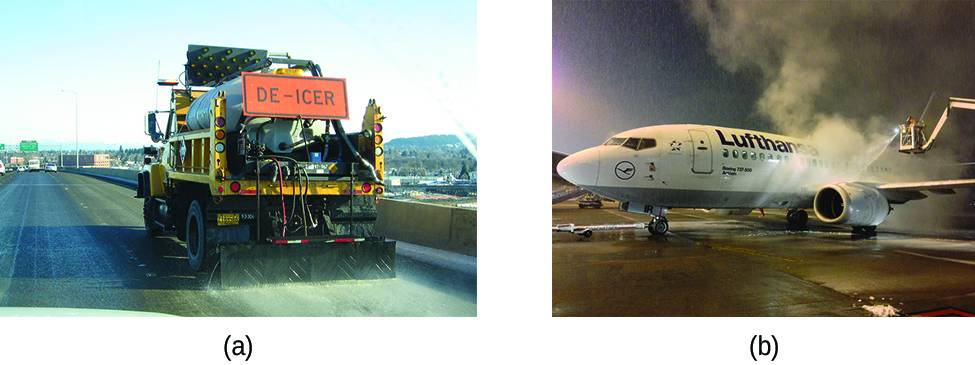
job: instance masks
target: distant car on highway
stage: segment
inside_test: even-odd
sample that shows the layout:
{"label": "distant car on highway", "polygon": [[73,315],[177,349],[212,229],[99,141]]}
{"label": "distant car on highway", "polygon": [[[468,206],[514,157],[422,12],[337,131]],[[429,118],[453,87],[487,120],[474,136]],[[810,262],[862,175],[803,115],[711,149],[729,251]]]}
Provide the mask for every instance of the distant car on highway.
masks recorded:
{"label": "distant car on highway", "polygon": [[58,170],[58,168],[56,164],[52,163],[48,163],[45,167],[45,172],[57,172]]}
{"label": "distant car on highway", "polygon": [[5,175],[6,171],[6,168],[2,161],[1,163],[0,161],[0,176]]}
{"label": "distant car on highway", "polygon": [[41,165],[39,160],[35,159],[32,159],[28,161],[28,170],[31,172],[37,171],[41,171]]}
{"label": "distant car on highway", "polygon": [[17,165],[17,172],[27,172],[27,167],[23,165],[19,165],[18,167]]}

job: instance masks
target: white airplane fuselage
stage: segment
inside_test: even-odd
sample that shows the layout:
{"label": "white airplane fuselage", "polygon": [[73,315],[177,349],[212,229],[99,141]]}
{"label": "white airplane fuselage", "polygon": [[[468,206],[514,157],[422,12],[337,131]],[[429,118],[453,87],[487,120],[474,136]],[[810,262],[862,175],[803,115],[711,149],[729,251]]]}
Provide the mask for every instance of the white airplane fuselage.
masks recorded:
{"label": "white airplane fuselage", "polygon": [[558,164],[557,171],[563,178],[589,191],[624,202],[628,202],[631,210],[652,212],[654,207],[735,209],[750,208],[784,208],[799,209],[812,207],[817,187],[837,181],[849,181],[857,178],[865,166],[849,160],[828,160],[813,146],[799,139],[759,131],[694,124],[652,126],[634,129],[617,134],[605,143],[570,155]]}

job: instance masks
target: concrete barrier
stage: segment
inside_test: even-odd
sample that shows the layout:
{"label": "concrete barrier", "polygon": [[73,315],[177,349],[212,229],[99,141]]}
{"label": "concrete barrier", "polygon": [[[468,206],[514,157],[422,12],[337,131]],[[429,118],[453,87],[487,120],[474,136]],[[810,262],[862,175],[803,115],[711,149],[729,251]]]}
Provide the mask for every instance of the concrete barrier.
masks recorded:
{"label": "concrete barrier", "polygon": [[137,188],[138,184],[137,176],[139,172],[138,170],[117,169],[105,168],[84,168],[80,169],[74,168],[62,168],[61,172],[66,172],[80,174],[94,177],[125,186],[132,187],[133,189]]}
{"label": "concrete barrier", "polygon": [[[378,233],[389,238],[438,249],[475,257],[477,252],[476,235],[476,209],[451,207],[422,203],[383,199],[378,206],[378,218],[376,226]],[[87,175],[134,188],[137,186],[137,175],[139,171],[132,170],[101,168],[86,168],[82,169],[65,169],[61,171]]]}
{"label": "concrete barrier", "polygon": [[430,247],[476,257],[476,210],[472,209],[442,206],[431,204],[384,199],[379,204],[376,228],[379,233],[388,237]]}

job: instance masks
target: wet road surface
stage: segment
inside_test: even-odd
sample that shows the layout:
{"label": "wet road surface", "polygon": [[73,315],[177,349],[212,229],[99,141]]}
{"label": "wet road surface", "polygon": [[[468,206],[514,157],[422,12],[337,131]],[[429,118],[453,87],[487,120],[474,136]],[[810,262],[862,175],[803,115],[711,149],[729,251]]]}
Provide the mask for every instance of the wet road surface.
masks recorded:
{"label": "wet road surface", "polygon": [[476,316],[476,276],[447,270],[397,255],[397,279],[304,284],[290,284],[238,289],[216,289],[207,274],[198,274],[187,267],[185,246],[173,238],[147,238],[142,225],[142,203],[130,189],[85,176],[66,173],[9,173],[0,178],[0,307],[44,307],[131,310],[191,316]]}
{"label": "wet road surface", "polygon": [[[553,233],[553,316],[870,316],[861,306],[889,305],[907,314],[949,307],[975,313],[975,242],[969,237],[930,237],[886,231],[882,225],[876,238],[853,239],[848,227],[825,226],[811,218],[809,231],[793,232],[785,230],[785,211],[767,211],[764,218],[756,212],[746,216],[718,216],[695,210],[680,209],[668,214],[671,232],[665,236],[652,236],[645,230],[597,232],[589,240],[566,233]],[[619,212],[611,202],[602,209],[579,209],[574,201],[553,205],[553,223],[597,224],[643,222],[643,215]]]}

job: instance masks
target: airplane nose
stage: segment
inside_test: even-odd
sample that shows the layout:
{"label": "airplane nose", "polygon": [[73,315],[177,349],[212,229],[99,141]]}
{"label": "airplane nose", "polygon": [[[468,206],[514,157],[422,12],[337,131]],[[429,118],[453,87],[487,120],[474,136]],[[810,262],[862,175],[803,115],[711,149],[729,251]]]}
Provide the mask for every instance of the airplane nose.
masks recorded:
{"label": "airplane nose", "polygon": [[557,165],[556,170],[561,177],[578,186],[595,186],[598,172],[598,157],[597,152],[591,149],[587,149],[570,155],[566,157]]}

